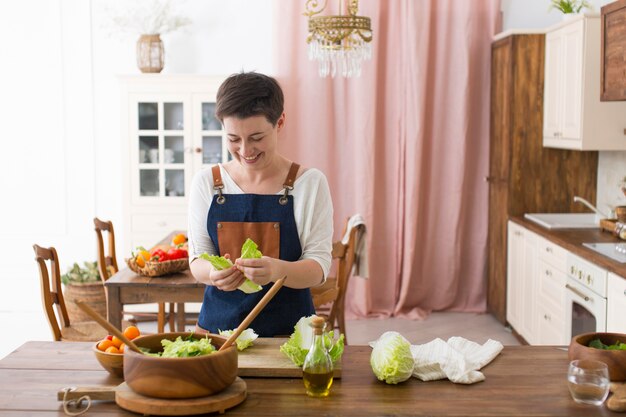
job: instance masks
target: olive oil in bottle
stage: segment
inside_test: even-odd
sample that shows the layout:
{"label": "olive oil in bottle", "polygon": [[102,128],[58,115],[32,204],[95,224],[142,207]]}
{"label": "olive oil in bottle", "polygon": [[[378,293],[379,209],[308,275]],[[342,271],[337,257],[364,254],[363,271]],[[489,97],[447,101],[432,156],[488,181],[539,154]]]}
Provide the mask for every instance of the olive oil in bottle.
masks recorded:
{"label": "olive oil in bottle", "polygon": [[318,397],[324,397],[328,396],[333,380],[333,367],[332,362],[324,343],[324,334],[325,320],[320,317],[314,317],[310,325],[313,331],[313,339],[311,347],[305,359],[303,367],[303,380],[306,392],[309,396]]}

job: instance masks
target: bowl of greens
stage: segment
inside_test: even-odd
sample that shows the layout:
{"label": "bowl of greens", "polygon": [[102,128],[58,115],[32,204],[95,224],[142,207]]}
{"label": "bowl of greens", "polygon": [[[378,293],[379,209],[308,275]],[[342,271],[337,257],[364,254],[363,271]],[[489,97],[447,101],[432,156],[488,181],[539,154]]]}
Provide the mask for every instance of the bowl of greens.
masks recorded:
{"label": "bowl of greens", "polygon": [[173,333],[160,333],[138,337],[132,341],[141,349],[142,353],[135,352],[130,349],[124,349],[124,379],[128,386],[137,393],[151,397],[162,398],[192,398],[208,396],[220,392],[232,384],[237,377],[238,367],[237,348],[234,344],[222,351],[218,351],[227,338],[214,334],[205,334],[177,332]]}
{"label": "bowl of greens", "polygon": [[626,381],[626,334],[618,333],[593,332],[583,334],[573,337],[568,350],[568,355],[570,360],[581,359],[589,359],[601,361],[607,364],[609,371],[609,377],[611,381]]}

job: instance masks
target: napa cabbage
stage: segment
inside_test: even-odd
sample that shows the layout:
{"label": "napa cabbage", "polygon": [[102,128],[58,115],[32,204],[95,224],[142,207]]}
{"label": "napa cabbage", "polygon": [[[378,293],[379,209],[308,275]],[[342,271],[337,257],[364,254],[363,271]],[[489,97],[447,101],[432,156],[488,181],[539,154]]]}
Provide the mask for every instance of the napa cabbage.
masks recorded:
{"label": "napa cabbage", "polygon": [[[259,337],[254,330],[250,328],[246,328],[237,338],[236,343],[238,351],[242,351],[247,348],[253,345],[254,340],[255,340]],[[234,332],[234,330],[219,330],[218,332],[220,335],[229,338]]]}
{"label": "napa cabbage", "polygon": [[370,343],[373,347],[370,359],[371,368],[378,379],[389,384],[396,384],[411,378],[415,362],[410,350],[410,342],[397,332],[393,331],[389,331],[382,334],[377,341]]}
{"label": "napa cabbage", "polygon": [[[213,267],[217,270],[221,270],[229,268],[234,265],[230,259],[220,256],[203,253],[199,257],[210,262]],[[241,252],[241,258],[261,258],[262,254],[258,249],[257,243],[248,238],[243,244]],[[263,289],[261,286],[255,283],[246,277],[244,283],[237,288],[247,294],[255,293]]]}

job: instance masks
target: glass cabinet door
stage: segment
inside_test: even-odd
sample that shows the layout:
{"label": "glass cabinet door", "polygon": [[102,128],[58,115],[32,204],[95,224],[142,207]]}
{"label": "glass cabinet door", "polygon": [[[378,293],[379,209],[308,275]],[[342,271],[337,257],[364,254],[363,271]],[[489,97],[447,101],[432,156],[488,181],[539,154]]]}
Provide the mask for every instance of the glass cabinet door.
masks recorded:
{"label": "glass cabinet door", "polygon": [[136,118],[133,124],[136,135],[136,154],[133,158],[136,162],[136,173],[137,183],[135,189],[138,197],[185,197],[185,173],[186,165],[190,165],[186,151],[187,147],[185,138],[189,136],[185,130],[186,120],[189,116],[185,114],[188,104],[183,100],[138,100],[136,104]]}
{"label": "glass cabinet door", "polygon": [[229,160],[228,153],[224,143],[224,136],[221,123],[215,115],[215,102],[213,97],[198,97],[195,104],[200,110],[201,117],[199,121],[200,133],[199,138],[195,139],[200,143],[196,148],[196,153],[200,153],[198,164],[205,168]]}

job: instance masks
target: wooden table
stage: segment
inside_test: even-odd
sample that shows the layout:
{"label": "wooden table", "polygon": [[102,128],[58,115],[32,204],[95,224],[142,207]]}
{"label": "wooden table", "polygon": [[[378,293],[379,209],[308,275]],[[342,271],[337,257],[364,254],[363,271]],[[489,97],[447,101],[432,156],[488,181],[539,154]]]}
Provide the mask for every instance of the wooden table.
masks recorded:
{"label": "wooden table", "polygon": [[[180,273],[167,275],[159,277],[148,277],[136,274],[126,266],[110,277],[105,283],[108,295],[107,299],[108,307],[108,321],[120,330],[122,325],[122,313],[124,304],[138,304],[163,302],[179,304],[179,312],[184,302],[202,302],[205,285],[196,281],[189,269]],[[176,314],[177,330],[184,331],[185,321],[184,314]],[[174,235],[181,231],[174,231],[164,238],[159,244],[168,244]]]}
{"label": "wooden table", "polygon": [[[305,395],[301,379],[283,378],[246,378],[248,397],[243,403],[227,411],[228,416],[252,415],[291,416],[409,416],[619,416],[605,408],[577,404],[571,398],[566,385],[567,353],[563,348],[538,346],[507,346],[493,362],[483,369],[487,380],[473,385],[458,385],[446,380],[425,382],[413,378],[399,385],[388,385],[377,380],[373,374],[369,364],[370,348],[366,346],[347,346],[343,358],[342,379],[334,381],[329,398],[322,399],[310,398]],[[122,380],[111,376],[99,366],[88,343],[52,342],[28,342],[0,361],[0,415],[15,416],[63,416],[62,404],[56,399],[57,391],[69,386],[116,386]],[[137,415],[120,409],[114,402],[95,402],[85,416],[128,416]]]}

